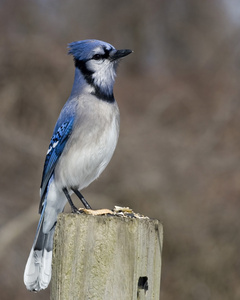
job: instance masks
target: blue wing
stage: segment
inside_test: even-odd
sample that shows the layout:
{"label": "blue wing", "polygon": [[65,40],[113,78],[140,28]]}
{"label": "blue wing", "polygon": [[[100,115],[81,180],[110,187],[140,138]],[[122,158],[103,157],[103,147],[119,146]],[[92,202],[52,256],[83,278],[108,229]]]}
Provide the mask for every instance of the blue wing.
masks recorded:
{"label": "blue wing", "polygon": [[57,162],[62,153],[66,143],[72,131],[73,124],[74,120],[74,117],[72,117],[67,121],[63,122],[59,128],[55,130],[56,133],[52,136],[45,160],[42,178],[41,187],[41,193],[40,195],[41,199],[39,209],[40,214],[42,210],[42,206],[47,188],[48,183],[54,171]]}

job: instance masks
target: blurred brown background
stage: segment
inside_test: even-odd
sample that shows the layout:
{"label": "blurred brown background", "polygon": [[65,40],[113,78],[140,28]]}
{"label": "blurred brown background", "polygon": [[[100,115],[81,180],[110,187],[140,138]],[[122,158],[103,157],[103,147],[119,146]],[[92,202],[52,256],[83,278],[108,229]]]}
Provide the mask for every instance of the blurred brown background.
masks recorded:
{"label": "blurred brown background", "polygon": [[120,66],[115,87],[115,95],[121,111],[121,132],[118,147],[110,164],[102,176],[83,192],[94,208],[111,208],[115,205],[130,206],[135,211],[160,220],[164,226],[164,240],[161,296],[163,300],[240,299],[240,216],[240,38],[240,0],[215,0],[207,1],[195,0],[123,1],[98,0],[94,1],[0,0],[0,171],[0,299],[49,299],[49,289],[38,294],[27,292],[22,280],[24,267],[33,241],[38,219],[39,189],[44,159],[57,117],[71,90],[74,73],[72,58],[67,55],[66,45],[70,42],[88,38],[96,38],[109,42],[117,48],[131,48],[135,53],[126,58]]}

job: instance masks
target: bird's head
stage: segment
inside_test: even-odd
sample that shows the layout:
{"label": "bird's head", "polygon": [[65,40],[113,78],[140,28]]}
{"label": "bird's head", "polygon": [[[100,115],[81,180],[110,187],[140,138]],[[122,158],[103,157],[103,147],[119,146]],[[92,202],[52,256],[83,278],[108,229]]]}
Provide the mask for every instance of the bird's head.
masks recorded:
{"label": "bird's head", "polygon": [[78,68],[84,77],[87,83],[91,85],[94,89],[94,93],[97,97],[102,99],[109,100],[113,99],[113,87],[116,74],[116,70],[119,60],[123,57],[133,52],[128,49],[121,50],[117,50],[111,45],[105,42],[97,40],[84,40],[75,42],[69,44],[69,54],[73,55],[75,63],[76,68]]}

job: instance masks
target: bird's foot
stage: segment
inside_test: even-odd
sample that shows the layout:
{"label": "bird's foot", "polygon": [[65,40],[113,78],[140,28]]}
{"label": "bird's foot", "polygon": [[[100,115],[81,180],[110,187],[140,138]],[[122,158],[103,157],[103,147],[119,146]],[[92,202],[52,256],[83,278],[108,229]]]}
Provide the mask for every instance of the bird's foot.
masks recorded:
{"label": "bird's foot", "polygon": [[82,213],[81,210],[74,206],[75,207],[71,207],[71,212],[77,214],[81,214]]}

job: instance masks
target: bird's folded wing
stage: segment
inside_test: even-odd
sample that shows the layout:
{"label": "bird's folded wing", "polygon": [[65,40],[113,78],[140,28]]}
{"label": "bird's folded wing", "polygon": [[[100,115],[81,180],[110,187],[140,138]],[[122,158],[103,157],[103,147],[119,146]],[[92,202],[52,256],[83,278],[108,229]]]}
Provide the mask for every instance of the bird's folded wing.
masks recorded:
{"label": "bird's folded wing", "polygon": [[47,153],[44,166],[41,185],[40,195],[41,199],[39,208],[39,212],[41,213],[42,207],[43,202],[49,180],[51,177],[54,171],[57,162],[63,151],[65,146],[68,139],[71,134],[74,120],[74,117],[71,117],[71,118],[61,124],[61,126],[57,128],[51,139]]}

